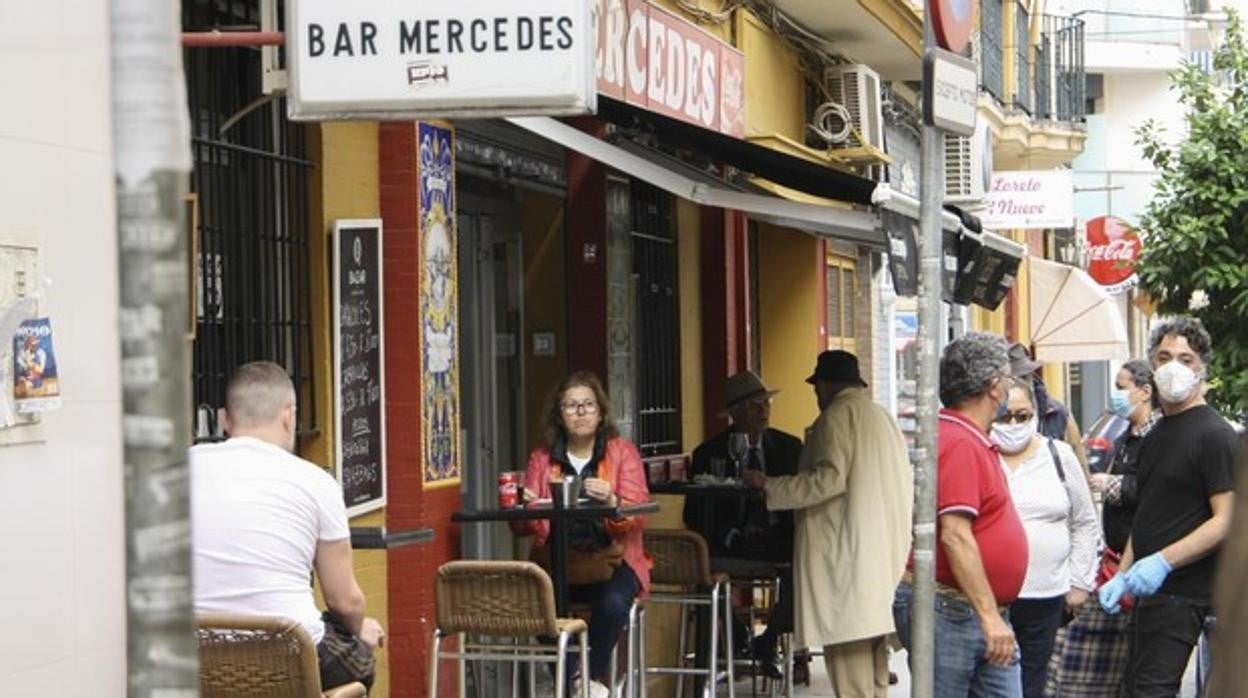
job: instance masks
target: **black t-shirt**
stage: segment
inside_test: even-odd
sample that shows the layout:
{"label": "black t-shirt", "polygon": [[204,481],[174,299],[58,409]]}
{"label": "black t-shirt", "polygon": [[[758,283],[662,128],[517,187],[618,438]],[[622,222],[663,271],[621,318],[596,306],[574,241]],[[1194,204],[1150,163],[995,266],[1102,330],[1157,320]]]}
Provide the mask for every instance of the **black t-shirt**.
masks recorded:
{"label": "black t-shirt", "polygon": [[[1176,415],[1164,417],[1141,444],[1138,468],[1139,499],[1132,529],[1132,543],[1135,560],[1140,560],[1185,537],[1213,516],[1208,500],[1212,495],[1233,490],[1237,439],[1233,429],[1210,406],[1200,405]],[[1199,599],[1210,598],[1217,552],[1187,566],[1174,570],[1160,589],[1160,593]]]}

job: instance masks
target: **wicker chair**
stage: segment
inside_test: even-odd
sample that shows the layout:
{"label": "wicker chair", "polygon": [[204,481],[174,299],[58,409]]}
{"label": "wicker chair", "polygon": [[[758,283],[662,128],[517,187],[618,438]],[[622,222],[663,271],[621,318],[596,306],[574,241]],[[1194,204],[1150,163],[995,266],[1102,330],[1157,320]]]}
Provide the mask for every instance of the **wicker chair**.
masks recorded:
{"label": "wicker chair", "polygon": [[[706,681],[708,694],[714,695],[714,687],[721,679],[726,683],[729,698],[735,698],[731,622],[731,583],[728,575],[711,573],[707,543],[698,533],[683,529],[647,529],[644,534],[644,545],[652,560],[651,583],[677,589],[670,592],[652,589],[646,605],[665,603],[679,605],[682,610],[679,635],[679,662],[677,666],[651,667],[645,665],[645,652],[641,652],[640,675],[676,675],[683,678],[677,685],[677,698],[684,695],[684,677],[701,675]],[[688,666],[692,656],[688,648],[690,618],[697,607],[709,607],[710,624],[706,668]],[[643,607],[637,622],[639,647],[645,648],[645,611]],[[641,697],[646,696],[646,681],[638,681]],[[719,644],[721,631],[723,635],[723,653]]]}
{"label": "wicker chair", "polygon": [[364,684],[352,683],[322,692],[320,681],[316,648],[307,632],[295,621],[284,618],[213,614],[197,616],[197,629],[200,657],[200,694],[202,698],[361,698],[367,695]]}
{"label": "wicker chair", "polygon": [[[565,658],[569,642],[575,637],[579,642],[581,677],[588,676],[588,648],[587,625],[582,619],[556,617],[553,585],[547,573],[534,563],[511,561],[453,561],[444,564],[437,570],[435,592],[437,627],[434,631],[429,674],[429,696],[438,696],[438,666],[441,659],[458,659],[460,693],[464,693],[466,660],[484,660],[534,664],[549,663],[555,666],[555,698],[563,698],[565,694]],[[459,651],[441,650],[442,639],[453,635],[459,635]],[[511,644],[471,642],[470,636],[510,640]],[[533,642],[536,637],[552,637],[557,640],[554,646]],[[590,681],[581,681],[581,697],[588,698]]]}

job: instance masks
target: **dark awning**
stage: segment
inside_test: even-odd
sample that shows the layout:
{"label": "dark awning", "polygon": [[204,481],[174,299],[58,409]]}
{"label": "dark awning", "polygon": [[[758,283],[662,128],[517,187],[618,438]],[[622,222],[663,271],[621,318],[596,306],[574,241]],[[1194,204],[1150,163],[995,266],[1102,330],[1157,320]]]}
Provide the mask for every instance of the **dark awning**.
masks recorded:
{"label": "dark awning", "polygon": [[777,184],[812,195],[862,205],[871,205],[873,193],[878,185],[875,181],[840,171],[760,145],[683,122],[600,95],[598,99],[598,117],[620,126],[648,128],[666,146],[696,150],[717,160]]}

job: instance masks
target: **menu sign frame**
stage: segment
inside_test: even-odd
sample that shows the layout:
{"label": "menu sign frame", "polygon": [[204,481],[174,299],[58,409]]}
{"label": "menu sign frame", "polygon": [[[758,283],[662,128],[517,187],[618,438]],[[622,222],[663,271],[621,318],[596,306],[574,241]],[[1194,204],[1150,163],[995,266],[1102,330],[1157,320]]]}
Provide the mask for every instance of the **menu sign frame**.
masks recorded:
{"label": "menu sign frame", "polygon": [[382,221],[378,219],[346,219],[333,222],[333,265],[334,425],[335,475],[342,488],[348,515],[354,516],[380,508],[386,504],[385,350],[382,245]]}

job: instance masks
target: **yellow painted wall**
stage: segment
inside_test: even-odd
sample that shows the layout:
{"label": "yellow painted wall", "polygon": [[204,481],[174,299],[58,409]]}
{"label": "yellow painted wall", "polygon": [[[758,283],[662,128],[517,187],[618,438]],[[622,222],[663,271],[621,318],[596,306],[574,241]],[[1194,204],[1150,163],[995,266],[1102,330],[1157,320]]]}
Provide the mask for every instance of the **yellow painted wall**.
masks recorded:
{"label": "yellow painted wall", "polygon": [[819,413],[811,387],[803,381],[809,374],[819,348],[818,328],[820,307],[819,288],[820,261],[818,239],[802,232],[759,224],[759,317],[762,377],[769,386],[782,391],[774,400],[771,416],[772,427],[800,436]]}
{"label": "yellow painted wall", "polygon": [[805,87],[796,59],[760,20],[748,11],[738,9],[737,30],[737,47],[745,53],[746,127],[747,137],[777,134],[802,143],[805,137]]}
{"label": "yellow painted wall", "polygon": [[[541,439],[541,423],[549,394],[567,372],[566,290],[564,235],[564,200],[527,191],[522,202],[522,240],[524,272],[524,324],[520,344],[524,359],[527,425],[523,425],[529,446],[535,446]],[[534,332],[554,332],[556,339],[556,352],[554,356],[538,357],[532,354],[532,337]]]}
{"label": "yellow painted wall", "polygon": [[[675,0],[648,0],[651,4],[659,6],[696,25],[701,29],[726,41],[731,42],[731,25],[729,21],[720,22],[704,20],[688,13],[681,8]],[[715,13],[720,12],[725,4],[723,0],[693,0],[693,4],[705,11]]]}
{"label": "yellow painted wall", "polygon": [[677,210],[679,277],[679,308],[682,438],[685,452],[690,453],[702,440],[704,423],[701,300],[700,272],[701,248],[701,228],[700,211],[697,205],[678,198]]}
{"label": "yellow painted wall", "polygon": [[[331,316],[332,290],[330,286],[332,263],[329,244],[334,220],[350,218],[380,218],[377,123],[361,122],[326,123],[309,129],[311,160],[317,164],[311,173],[309,229],[321,232],[310,239],[310,258],[312,289],[312,340],[314,344],[317,419],[320,434],[301,445],[300,455],[324,467],[332,467],[335,430],[333,419],[333,355]],[[356,577],[367,599],[368,614],[387,624],[387,573],[385,551],[354,551]],[[390,695],[387,656],[384,650],[378,654],[377,679],[370,695],[380,698]],[[385,524],[383,509],[352,519],[352,526],[381,526]]]}

